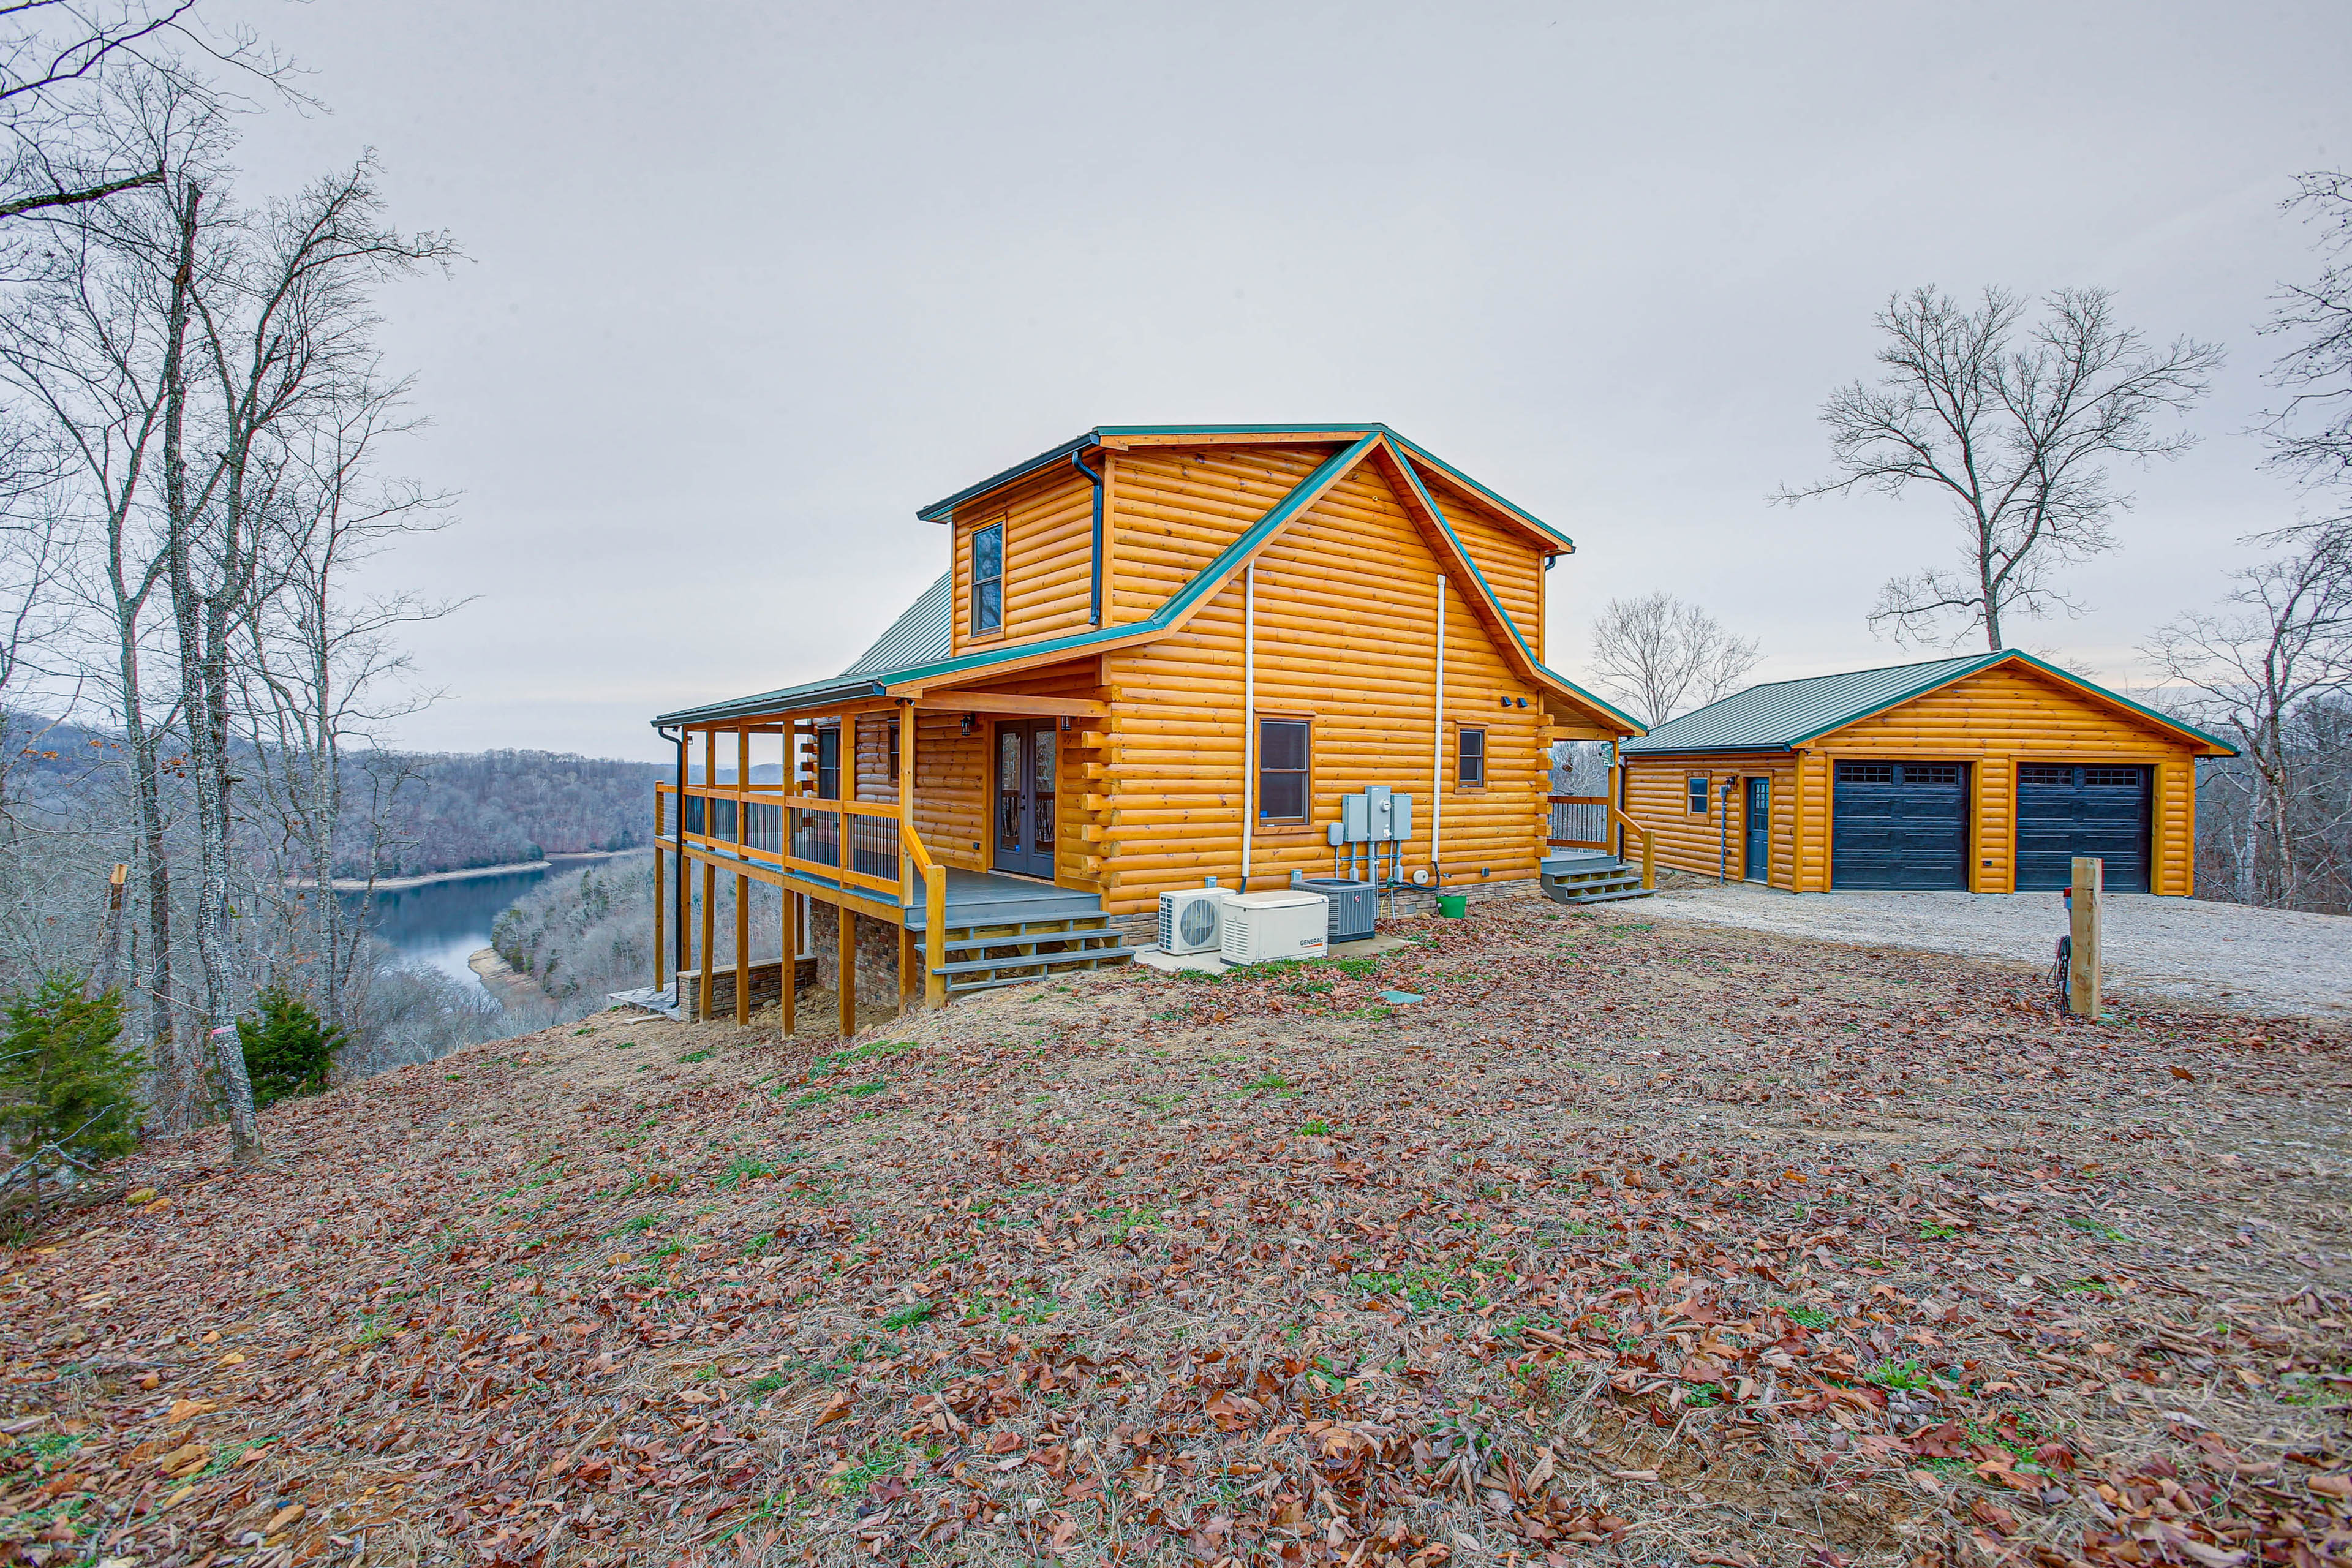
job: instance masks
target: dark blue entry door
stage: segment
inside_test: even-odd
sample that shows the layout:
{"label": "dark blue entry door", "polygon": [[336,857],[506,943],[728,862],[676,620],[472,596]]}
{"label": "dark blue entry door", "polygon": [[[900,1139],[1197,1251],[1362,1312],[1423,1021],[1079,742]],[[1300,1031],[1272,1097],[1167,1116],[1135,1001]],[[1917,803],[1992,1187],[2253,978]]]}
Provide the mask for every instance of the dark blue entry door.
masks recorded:
{"label": "dark blue entry door", "polygon": [[1769,855],[1770,812],[1769,794],[1770,781],[1766,777],[1751,777],[1745,780],[1743,876],[1746,880],[1760,883],[1769,882]]}
{"label": "dark blue entry door", "polygon": [[2055,889],[2071,882],[2071,860],[2077,856],[2105,860],[2103,882],[2108,891],[2148,891],[2150,770],[2140,765],[2021,764],[2018,769],[2016,888],[2020,890]]}
{"label": "dark blue entry door", "polygon": [[1916,762],[1897,763],[1841,761],[1836,763],[1833,809],[1832,886],[1843,889],[1943,890],[1967,889],[1969,847],[1967,764]]}
{"label": "dark blue entry door", "polygon": [[1057,764],[1057,725],[1051,720],[999,722],[995,727],[995,838],[992,863],[995,869],[1051,879],[1055,875],[1055,815]]}

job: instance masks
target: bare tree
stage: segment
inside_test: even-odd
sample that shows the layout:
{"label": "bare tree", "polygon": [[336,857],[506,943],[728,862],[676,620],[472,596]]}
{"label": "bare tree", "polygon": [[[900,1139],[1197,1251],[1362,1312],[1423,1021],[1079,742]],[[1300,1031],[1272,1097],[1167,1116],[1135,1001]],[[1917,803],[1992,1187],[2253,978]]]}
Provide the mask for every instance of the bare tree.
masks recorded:
{"label": "bare tree", "polygon": [[1891,300],[1874,320],[1885,342],[1875,357],[1885,369],[1874,385],[1858,380],[1835,392],[1822,407],[1837,477],[1775,493],[1781,503],[1867,489],[1894,498],[1920,484],[1944,495],[1962,532],[1957,568],[1931,567],[1887,581],[1869,622],[1900,640],[1955,645],[1980,628],[1989,649],[2002,649],[2008,616],[2080,611],[2053,581],[2053,569],[2113,548],[2111,520],[2131,503],[2110,487],[2109,461],[2176,457],[2194,442],[2191,435],[2159,431],[2159,416],[2184,411],[2201,397],[2222,351],[2183,337],[2158,350],[2116,320],[2106,289],[2059,289],[2044,299],[2042,318],[2029,323],[2020,297],[1990,288],[1973,310],[1927,286]]}
{"label": "bare tree", "polygon": [[[139,867],[141,921],[137,932],[159,1122],[184,1128],[203,1100],[201,1042],[187,1030],[173,987],[174,905],[168,793],[182,767],[172,748],[179,705],[153,605],[168,563],[164,511],[158,494],[159,448],[172,388],[184,378],[171,345],[184,344],[196,258],[194,236],[160,187],[81,211],[73,225],[51,224],[51,260],[0,321],[0,374],[25,418],[39,420],[65,460],[61,481],[89,535],[74,587],[94,623],[79,679],[123,737],[119,755],[131,810],[126,858]],[[215,174],[226,128],[203,98],[163,80],[140,78],[122,82],[115,107],[124,125],[136,127],[153,160],[190,184]],[[163,653],[162,679],[150,666]]]}
{"label": "bare tree", "polygon": [[[348,839],[346,748],[376,736],[379,725],[423,708],[432,698],[408,685],[409,659],[392,639],[397,627],[448,614],[457,605],[397,595],[354,602],[344,584],[352,569],[402,537],[444,527],[447,500],[404,480],[379,481],[372,470],[381,443],[416,427],[404,414],[407,384],[361,385],[336,425],[310,430],[289,455],[297,476],[279,509],[268,592],[257,595],[250,618],[244,710],[252,745],[255,815],[274,832],[277,868],[267,885],[290,958],[309,971],[320,1016],[340,1030],[356,1023],[348,1009],[354,974],[365,953],[365,933],[333,892],[338,866]],[[360,813],[370,882],[388,823],[383,812]]]}
{"label": "bare tree", "polygon": [[195,16],[201,0],[0,0],[0,221],[51,217],[130,192],[163,186],[170,170],[152,142],[110,110],[109,98],[127,84],[194,96],[214,113],[234,106],[205,66],[226,68],[231,77],[268,86],[282,97],[301,100],[290,87],[294,68],[243,27],[225,31],[203,26]]}
{"label": "bare tree", "polygon": [[[262,574],[274,527],[290,503],[305,434],[337,422],[375,390],[373,283],[455,255],[445,235],[404,235],[384,224],[373,160],[363,159],[348,171],[314,184],[296,200],[247,215],[217,199],[206,219],[205,188],[192,180],[171,191],[182,233],[179,275],[188,278],[188,343],[168,340],[163,447],[167,571],[189,758],[199,875],[194,929],[209,1037],[239,1010],[246,989],[231,930],[232,822],[238,784],[231,737],[236,653],[257,598],[270,590]],[[232,1037],[215,1052],[237,1161],[249,1163],[262,1152],[240,1052]],[[198,268],[196,234],[208,220],[226,237],[218,265]],[[202,421],[202,468],[191,468],[188,440],[192,413]]]}
{"label": "bare tree", "polygon": [[1731,634],[1703,609],[1661,591],[1636,599],[1612,599],[1595,620],[1590,668],[1596,682],[1651,727],[1729,695],[1761,658],[1759,643]]}
{"label": "bare tree", "polygon": [[[2308,784],[2295,722],[2311,706],[2352,689],[2352,529],[2339,522],[2299,527],[2247,542],[2279,547],[2284,552],[2231,574],[2234,585],[2219,611],[2185,614],[2158,630],[2142,652],[2162,677],[2188,693],[2187,708],[2200,720],[2234,741],[2251,774],[2253,797],[2236,858],[2236,897],[2240,902],[2294,905],[2300,890],[2301,856],[2293,826],[2295,805]],[[2272,874],[2264,879],[2258,869],[2266,860]]]}
{"label": "bare tree", "polygon": [[2297,177],[2298,194],[2284,205],[2321,226],[2319,250],[2330,259],[2313,284],[2286,284],[2265,333],[2288,335],[2296,341],[2272,366],[2268,379],[2293,394],[2285,406],[2271,414],[2266,427],[2273,444],[2273,462],[2315,484],[2352,484],[2352,267],[2342,258],[2352,256],[2352,175],[2337,171],[2308,173]]}

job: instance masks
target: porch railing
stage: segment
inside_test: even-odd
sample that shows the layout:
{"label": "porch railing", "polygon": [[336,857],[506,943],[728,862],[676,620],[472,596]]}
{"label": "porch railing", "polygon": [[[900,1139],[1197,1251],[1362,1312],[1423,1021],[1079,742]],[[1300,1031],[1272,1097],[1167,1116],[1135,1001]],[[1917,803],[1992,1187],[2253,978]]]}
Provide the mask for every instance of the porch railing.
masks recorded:
{"label": "porch railing", "polygon": [[1547,844],[1551,847],[1609,849],[1608,820],[1611,804],[1605,797],[1554,795],[1548,796]]}
{"label": "porch railing", "polygon": [[824,799],[804,795],[787,795],[781,784],[709,785],[656,784],[657,813],[665,797],[677,796],[679,838],[684,845],[822,879],[900,902],[903,896],[902,852],[898,804]]}

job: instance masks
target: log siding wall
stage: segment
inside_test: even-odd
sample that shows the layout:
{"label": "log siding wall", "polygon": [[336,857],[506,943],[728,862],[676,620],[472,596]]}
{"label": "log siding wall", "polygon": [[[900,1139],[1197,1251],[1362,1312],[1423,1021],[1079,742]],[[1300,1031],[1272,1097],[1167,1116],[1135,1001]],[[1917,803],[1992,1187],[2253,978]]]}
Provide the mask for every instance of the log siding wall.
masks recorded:
{"label": "log siding wall", "polygon": [[[1090,482],[1067,468],[1034,479],[957,512],[953,521],[954,613],[951,647],[955,655],[1007,643],[1038,639],[1087,630],[1090,607],[1093,490]],[[980,530],[1000,521],[1004,527],[1003,632],[972,637],[971,537]]]}
{"label": "log siding wall", "polygon": [[[1447,733],[1437,737],[1434,685],[1439,565],[1388,482],[1369,464],[1351,473],[1266,546],[1255,562],[1255,701],[1259,714],[1312,717],[1309,826],[1256,826],[1253,783],[1244,772],[1244,580],[1229,582],[1179,634],[1103,658],[1111,713],[1102,766],[1103,855],[1092,860],[1108,909],[1119,914],[1150,909],[1160,891],[1216,876],[1228,887],[1239,884],[1244,823],[1252,826],[1250,887],[1281,887],[1293,868],[1327,873],[1332,858],[1323,835],[1343,795],[1380,783],[1415,796],[1414,833],[1403,852],[1406,870],[1430,865],[1434,780],[1442,767],[1444,884],[1533,879],[1543,849],[1538,756],[1545,717],[1450,584],[1446,636]],[[1328,455],[1312,451],[1217,448],[1120,457],[1117,615],[1129,620],[1148,613]],[[1488,737],[1487,786],[1464,792],[1453,781],[1454,724],[1484,724]],[[1525,546],[1521,580],[1540,574],[1532,547]]]}

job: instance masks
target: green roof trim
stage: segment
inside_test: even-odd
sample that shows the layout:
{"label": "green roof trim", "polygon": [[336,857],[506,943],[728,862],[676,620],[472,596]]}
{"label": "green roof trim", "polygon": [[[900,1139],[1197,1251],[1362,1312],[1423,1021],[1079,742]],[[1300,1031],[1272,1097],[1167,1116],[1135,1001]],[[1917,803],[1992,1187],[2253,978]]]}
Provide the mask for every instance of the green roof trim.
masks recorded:
{"label": "green roof trim", "polygon": [[1261,434],[1276,437],[1320,437],[1352,442],[1366,435],[1385,436],[1402,451],[1428,465],[1567,551],[1575,549],[1570,538],[1388,426],[1376,422],[1344,423],[1100,426],[1034,458],[918,510],[916,516],[923,521],[947,521],[957,506],[1042,469],[1066,462],[1068,456],[1101,443],[1105,437],[1214,437]]}
{"label": "green roof trim", "polygon": [[1368,435],[1321,464],[1158,609],[1142,621],[972,654],[898,672],[888,684],[930,679],[1040,654],[1064,651],[1081,652],[1087,647],[1166,630],[1203,597],[1216,591],[1235,568],[1295,516],[1318,500],[1339,476],[1356,464],[1379,439],[1378,433]]}
{"label": "green roof trim", "polygon": [[1581,700],[1623,722],[1635,735],[1643,732],[1645,727],[1624,712],[1547,668],[1532,652],[1507,610],[1484,577],[1475,562],[1409,461],[1398,465],[1430,515],[1434,517],[1489,605],[1532,670],[1574,694]]}
{"label": "green roof trim", "polygon": [[[1381,438],[1376,431],[1323,462],[1156,611],[1143,621],[1004,647],[891,670],[854,667],[845,675],[722,703],[661,715],[652,721],[656,726],[710,722],[764,712],[882,694],[885,687],[961,674],[1040,655],[1083,653],[1087,648],[1154,635],[1167,629],[1203,597],[1214,592],[1239,564],[1296,515],[1318,500],[1338,478],[1354,466]],[[901,620],[916,616],[924,603],[920,598]]]}
{"label": "green roof trim", "polygon": [[2021,650],[2007,649],[1945,659],[1761,684],[1655,727],[1646,736],[1623,744],[1628,754],[1730,751],[1785,751],[1809,742],[1998,665],[2014,661],[2232,756],[2235,747],[2180,720],[2148,708]]}

